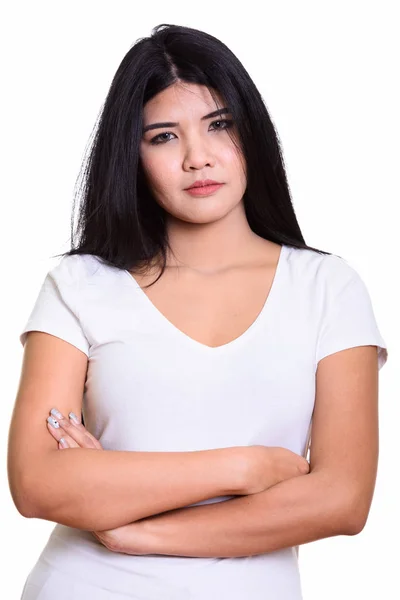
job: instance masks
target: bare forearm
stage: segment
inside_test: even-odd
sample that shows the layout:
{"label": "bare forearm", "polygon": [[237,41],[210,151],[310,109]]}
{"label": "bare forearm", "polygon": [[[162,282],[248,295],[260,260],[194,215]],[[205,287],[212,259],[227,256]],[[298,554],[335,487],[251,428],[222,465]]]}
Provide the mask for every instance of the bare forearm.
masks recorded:
{"label": "bare forearm", "polygon": [[84,448],[71,448],[65,451],[54,451],[46,457],[32,475],[23,492],[29,500],[29,509],[25,516],[45,519],[80,529],[98,531],[115,528],[155,514],[196,503],[209,498],[240,493],[241,465],[233,448],[186,452],[149,452],[101,451]]}
{"label": "bare forearm", "polygon": [[[340,535],[351,535],[355,529],[350,525],[349,504],[344,496],[340,497],[334,488],[330,489],[328,484],[318,473],[311,473],[306,475],[286,480],[260,493],[211,504],[185,508],[147,519],[137,525],[142,527],[147,546],[145,550],[148,553],[194,557],[240,557],[261,554],[288,547],[296,546],[324,538]],[[122,541],[122,551],[129,554],[129,530],[126,539]]]}

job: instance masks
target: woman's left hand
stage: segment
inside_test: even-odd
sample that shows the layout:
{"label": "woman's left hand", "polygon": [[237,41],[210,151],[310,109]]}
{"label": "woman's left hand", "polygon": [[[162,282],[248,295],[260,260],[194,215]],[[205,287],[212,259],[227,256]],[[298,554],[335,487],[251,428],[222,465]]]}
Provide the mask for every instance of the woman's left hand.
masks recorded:
{"label": "woman's left hand", "polygon": [[[47,420],[47,426],[48,430],[52,436],[58,443],[58,449],[77,448],[87,448],[103,450],[101,444],[84,426],[74,413],[69,413],[68,419],[55,408],[53,408]],[[126,543],[127,539],[129,538],[131,545],[135,535],[135,532],[139,530],[139,523],[133,523],[118,528],[104,531],[93,531],[92,534],[106,547],[110,550],[116,552],[124,552],[124,548],[130,549]],[[136,553],[141,555],[141,552],[127,552],[132,554]],[[133,528],[137,525],[136,529]]]}

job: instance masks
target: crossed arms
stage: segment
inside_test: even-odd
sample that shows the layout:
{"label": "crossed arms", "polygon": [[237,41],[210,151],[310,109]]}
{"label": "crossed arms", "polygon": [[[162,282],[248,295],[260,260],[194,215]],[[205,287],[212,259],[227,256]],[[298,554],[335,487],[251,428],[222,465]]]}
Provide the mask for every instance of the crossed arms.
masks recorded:
{"label": "crossed arms", "polygon": [[[245,482],[246,469],[238,454],[232,454],[232,448],[183,453],[97,452],[87,448],[73,448],[65,452],[54,448],[54,442],[43,427],[43,417],[55,403],[65,415],[71,410],[79,415],[88,357],[65,341],[40,332],[31,332],[25,345],[24,363],[10,429],[8,463],[10,489],[17,508],[24,516],[40,518],[82,529],[100,531],[123,527],[126,534],[124,543],[115,550],[135,554],[135,533],[140,525],[148,543],[147,552],[185,556],[246,556],[298,545],[336,535],[355,535],[365,526],[373,496],[378,460],[378,370],[376,346],[361,346],[337,352],[321,360],[316,374],[316,391],[309,473],[283,481],[257,494],[239,496],[228,501],[191,507],[186,506],[219,496],[240,494]],[[130,523],[133,541],[130,549]]]}

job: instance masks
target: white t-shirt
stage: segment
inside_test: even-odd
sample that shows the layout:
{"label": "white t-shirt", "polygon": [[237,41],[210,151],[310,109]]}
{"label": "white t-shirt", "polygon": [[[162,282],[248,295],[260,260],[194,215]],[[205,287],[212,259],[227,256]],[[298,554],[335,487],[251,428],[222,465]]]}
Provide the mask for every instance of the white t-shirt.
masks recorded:
{"label": "white t-shirt", "polygon": [[[96,257],[87,254],[64,257],[47,275],[20,339],[24,345],[26,331],[33,330],[45,331],[67,341],[87,354],[89,363],[83,403],[85,425],[106,449],[136,451],[188,451],[250,445],[281,446],[301,455],[307,454],[307,440],[315,399],[315,375],[318,361],[330,354],[355,346],[376,345],[380,369],[387,360],[386,345],[378,329],[368,291],[357,271],[340,257],[283,245],[276,273],[269,296],[256,320],[244,333],[230,343],[214,348],[195,341],[175,327],[153,304],[128,271],[105,265]],[[201,558],[160,555],[137,556],[114,553],[104,548],[90,533],[57,524],[27,583],[48,577],[47,590],[54,584],[54,597],[60,597],[60,578],[74,588],[72,598],[119,598],[119,594],[142,600],[267,600],[298,600],[302,598],[296,547],[254,556]],[[198,503],[224,501],[235,496],[222,496]]]}

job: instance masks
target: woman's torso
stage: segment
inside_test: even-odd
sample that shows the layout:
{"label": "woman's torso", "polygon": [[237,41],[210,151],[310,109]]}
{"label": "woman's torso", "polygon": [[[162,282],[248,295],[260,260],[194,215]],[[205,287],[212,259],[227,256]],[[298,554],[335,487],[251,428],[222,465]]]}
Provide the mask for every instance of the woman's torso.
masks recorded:
{"label": "woman's torso", "polygon": [[[204,329],[197,327],[193,312],[182,313],[171,305],[163,305],[156,287],[143,291],[129,272],[104,265],[94,257],[84,255],[74,259],[81,270],[80,297],[80,320],[91,346],[83,403],[84,423],[106,449],[140,451],[187,451],[258,444],[283,447],[304,455],[315,395],[315,351],[318,317],[322,308],[312,282],[323,257],[311,251],[294,249],[283,245],[276,272],[266,267],[264,282],[242,315],[234,316],[242,296],[245,305],[246,285],[231,302],[228,330],[211,319]],[[111,553],[90,534],[57,524],[27,583],[27,590],[37,582],[42,591],[36,596],[25,593],[22,600],[49,600],[56,591],[58,600],[88,596],[101,600],[124,595],[136,600],[164,600],[171,598],[190,600],[263,600],[301,600],[301,594],[296,549],[290,548],[255,556],[227,558],[203,558],[148,555],[136,556]],[[60,596],[56,581],[68,582],[71,595]],[[228,495],[197,503],[204,504],[229,500]],[[269,296],[260,311],[262,287],[265,295],[270,286]]]}

